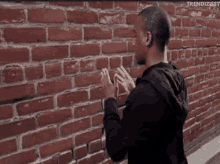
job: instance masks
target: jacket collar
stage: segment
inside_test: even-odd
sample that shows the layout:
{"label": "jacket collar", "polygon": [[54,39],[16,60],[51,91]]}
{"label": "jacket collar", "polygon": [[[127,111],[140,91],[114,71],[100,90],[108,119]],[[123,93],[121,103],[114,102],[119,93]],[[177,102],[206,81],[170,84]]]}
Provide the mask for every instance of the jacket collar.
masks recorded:
{"label": "jacket collar", "polygon": [[143,78],[149,74],[153,69],[158,68],[165,68],[174,69],[172,68],[177,69],[179,68],[175,66],[167,63],[161,62],[160,63],[153,65],[147,68],[143,73],[141,78],[138,77],[136,80],[136,86],[142,79]]}

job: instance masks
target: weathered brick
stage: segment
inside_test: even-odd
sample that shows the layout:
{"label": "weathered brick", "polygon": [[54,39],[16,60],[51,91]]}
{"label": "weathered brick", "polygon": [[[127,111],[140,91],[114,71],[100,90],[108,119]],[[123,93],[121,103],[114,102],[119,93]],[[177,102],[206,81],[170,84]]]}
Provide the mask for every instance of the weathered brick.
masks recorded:
{"label": "weathered brick", "polygon": [[39,144],[55,139],[57,136],[57,129],[53,128],[48,129],[44,130],[43,130],[29,134],[22,137],[22,147],[25,148],[33,146]]}
{"label": "weathered brick", "polygon": [[4,31],[4,35],[5,39],[7,42],[22,43],[29,43],[46,42],[46,33],[45,29],[41,28],[6,28]]}

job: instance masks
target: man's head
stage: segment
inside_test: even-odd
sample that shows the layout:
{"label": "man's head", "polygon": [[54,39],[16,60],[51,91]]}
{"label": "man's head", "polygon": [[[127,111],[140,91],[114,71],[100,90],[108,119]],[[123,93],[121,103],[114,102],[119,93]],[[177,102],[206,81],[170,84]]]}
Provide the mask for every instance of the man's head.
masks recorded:
{"label": "man's head", "polygon": [[[151,58],[150,55],[154,55],[157,59],[161,59],[163,58],[165,46],[168,44],[170,36],[170,27],[166,14],[163,10],[158,7],[148,7],[140,12],[137,18],[137,21],[135,26],[136,38],[136,42],[137,50],[136,59],[139,64],[145,64],[147,58]],[[157,52],[154,51],[157,50]],[[151,53],[153,52],[154,54]]]}

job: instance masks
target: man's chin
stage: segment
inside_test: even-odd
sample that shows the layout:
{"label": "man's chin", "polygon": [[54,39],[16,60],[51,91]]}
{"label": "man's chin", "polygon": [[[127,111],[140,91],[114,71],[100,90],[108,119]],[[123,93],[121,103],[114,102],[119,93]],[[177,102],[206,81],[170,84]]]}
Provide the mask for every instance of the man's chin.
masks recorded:
{"label": "man's chin", "polygon": [[146,65],[146,59],[144,58],[140,58],[136,59],[138,65]]}

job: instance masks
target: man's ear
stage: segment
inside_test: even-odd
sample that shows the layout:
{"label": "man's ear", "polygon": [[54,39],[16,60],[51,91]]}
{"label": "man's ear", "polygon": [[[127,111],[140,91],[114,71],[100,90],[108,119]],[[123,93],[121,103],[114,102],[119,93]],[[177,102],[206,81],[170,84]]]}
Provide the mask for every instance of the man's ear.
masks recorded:
{"label": "man's ear", "polygon": [[145,33],[143,38],[142,41],[143,42],[145,46],[147,46],[151,43],[152,37],[152,35],[150,31],[147,31],[146,35]]}

